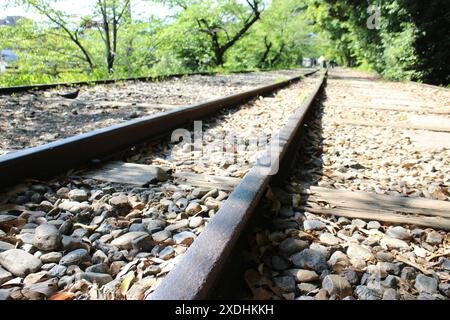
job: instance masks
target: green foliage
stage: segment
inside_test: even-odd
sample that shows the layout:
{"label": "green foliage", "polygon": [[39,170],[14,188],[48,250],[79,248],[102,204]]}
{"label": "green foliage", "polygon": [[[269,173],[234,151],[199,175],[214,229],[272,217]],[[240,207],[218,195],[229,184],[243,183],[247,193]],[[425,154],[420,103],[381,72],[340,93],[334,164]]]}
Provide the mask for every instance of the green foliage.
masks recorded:
{"label": "green foliage", "polygon": [[[360,1],[328,0],[308,0],[308,12],[317,29],[325,31],[328,35],[334,47],[330,54],[335,57],[343,64],[351,66],[358,66],[363,69],[372,69],[388,78],[402,80],[412,80],[445,85],[450,82],[450,70],[448,62],[450,58],[450,31],[448,27],[450,20],[450,3],[446,0],[421,1],[417,0],[395,0],[381,2],[377,0]],[[374,16],[374,6],[379,8],[379,29],[368,28],[368,24]]]}
{"label": "green foliage", "polygon": [[[344,0],[147,0],[168,4],[172,9],[172,15],[164,19],[150,17],[143,21],[133,21],[127,11],[129,0],[92,0],[93,10],[91,14],[80,19],[69,13],[55,9],[54,4],[59,0],[14,0],[5,5],[26,5],[35,12],[47,17],[44,23],[21,19],[16,27],[0,26],[0,48],[13,50],[21,58],[5,72],[0,72],[0,86],[124,77],[200,71],[258,70],[276,68],[288,68],[300,65],[303,58],[324,55],[345,65],[376,72],[390,79],[422,81],[437,84],[449,85],[450,24],[450,2],[446,0],[421,1],[417,0],[368,1]],[[367,22],[373,13],[371,5],[380,5],[379,29],[368,29]]]}

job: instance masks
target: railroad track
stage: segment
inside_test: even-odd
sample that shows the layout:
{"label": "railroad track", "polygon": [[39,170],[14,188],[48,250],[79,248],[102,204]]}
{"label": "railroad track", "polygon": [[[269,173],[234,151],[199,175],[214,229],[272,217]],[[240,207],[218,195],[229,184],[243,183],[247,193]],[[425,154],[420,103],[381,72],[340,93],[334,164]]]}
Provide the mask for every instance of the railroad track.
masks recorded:
{"label": "railroad track", "polygon": [[[255,136],[267,140],[272,132],[277,130],[297,107],[302,94],[315,86],[316,78],[300,76],[226,97],[169,111],[164,113],[137,119],[122,124],[5,155],[0,158],[0,169],[4,191],[1,197],[1,232],[2,295],[15,299],[49,298],[64,287],[63,297],[95,299],[85,291],[91,281],[101,287],[96,294],[103,298],[142,298],[144,293],[162,279],[214,215],[231,190],[230,186],[242,177],[252,166],[254,150],[245,153],[243,166],[222,163],[223,176],[213,176],[216,164],[213,160],[205,164],[205,170],[194,169],[190,159],[183,159],[188,144],[170,143],[168,133],[194,120],[208,118],[204,123],[207,134],[222,134],[237,124],[236,130],[244,140]],[[244,116],[252,120],[265,119],[265,128],[255,122],[255,128],[246,132]],[[130,284],[136,284],[124,292],[115,288],[132,277]],[[22,259],[27,266],[24,270],[17,262]],[[25,184],[10,187],[26,178]],[[272,108],[275,103],[281,110]],[[58,175],[68,170],[67,174]]]}
{"label": "railroad track", "polygon": [[[354,72],[332,70],[324,93],[313,108],[300,136],[298,148],[292,149],[291,157],[295,157],[294,166],[272,178],[272,182],[255,210],[256,218],[242,231],[237,245],[226,254],[230,258],[219,262],[220,276],[204,278],[202,286],[208,289],[207,297],[276,300],[382,300],[445,300],[449,298],[450,245],[449,240],[450,220],[450,189],[449,135],[445,127],[438,127],[443,119],[448,121],[448,91],[424,87],[418,96],[417,88],[421,86],[385,82]],[[153,297],[157,299],[205,297],[201,291],[181,289],[175,285],[189,272],[181,262]],[[408,129],[398,123],[410,122]],[[421,126],[414,125],[418,120]]]}
{"label": "railroad track", "polygon": [[[324,75],[292,84],[296,79],[279,84],[277,95],[252,100],[244,106],[222,111],[202,124],[205,129],[200,150],[213,150],[215,139],[233,131],[232,141],[241,141],[247,147],[251,142],[250,137],[262,137],[269,144],[262,154],[251,149],[229,148],[223,157],[223,147],[196,167],[196,161],[204,160],[195,141],[169,142],[167,137],[137,145],[141,137],[129,143],[137,146],[120,154],[121,163],[116,161],[92,171],[81,170],[49,183],[60,199],[57,205],[42,203],[31,210],[46,209],[49,216],[72,210],[78,222],[70,226],[70,233],[63,228],[65,241],[81,238],[82,258],[73,266],[65,260],[77,258],[57,253],[52,258],[57,261],[46,274],[35,271],[27,282],[8,293],[14,299],[56,297],[63,299],[188,299],[225,298],[305,300],[336,299],[446,299],[449,294],[449,177],[449,147],[445,145],[446,125],[436,129],[442,118],[430,120],[429,115],[446,117],[446,93],[435,88],[423,89],[420,95],[408,85],[382,82],[366,75],[338,69],[332,71],[327,82]],[[35,180],[34,185],[15,189],[16,198],[43,194],[47,189]],[[62,170],[76,165],[61,165],[50,147],[46,166],[36,171]],[[251,97],[240,95],[221,107],[235,106],[241,98],[248,101]],[[112,153],[101,142],[93,148],[105,155]],[[58,284],[46,279],[59,270]],[[32,218],[36,225],[45,222],[43,214]],[[36,239],[28,236],[27,250],[32,250]],[[53,288],[37,294],[40,283]],[[31,173],[22,173],[34,161],[22,166],[21,179]],[[187,131],[176,131],[175,138],[186,137]],[[112,217],[116,218],[112,227],[104,222]],[[83,209],[82,200],[87,198],[89,206]],[[206,106],[200,105],[186,110],[198,110]],[[267,139],[267,132],[278,132]],[[274,104],[283,111],[275,113]],[[10,231],[19,232],[12,224]],[[402,122],[411,124],[406,130]],[[152,136],[165,132],[156,130]],[[85,262],[87,253],[93,256]],[[96,221],[88,221],[92,214]]]}
{"label": "railroad track", "polygon": [[[23,91],[24,87],[12,94],[0,94],[0,102],[3,117],[0,121],[0,155],[36,146],[121,123],[134,119],[176,109],[181,107],[219,98],[290,78],[308,70],[286,70],[225,74],[210,74],[174,75],[164,80],[159,78],[146,81],[131,79],[103,84],[93,82],[89,85],[73,84],[64,84],[74,88],[60,87],[42,90]],[[7,88],[12,92],[18,88]],[[73,95],[70,100],[67,96]]]}

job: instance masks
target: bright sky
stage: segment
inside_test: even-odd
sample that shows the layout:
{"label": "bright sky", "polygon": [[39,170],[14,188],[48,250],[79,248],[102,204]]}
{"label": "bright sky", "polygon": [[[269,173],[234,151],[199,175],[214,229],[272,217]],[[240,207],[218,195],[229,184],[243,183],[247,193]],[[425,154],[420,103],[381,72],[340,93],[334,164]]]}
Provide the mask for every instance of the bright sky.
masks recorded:
{"label": "bright sky", "polygon": [[[132,15],[134,19],[144,19],[152,14],[161,17],[167,16],[170,12],[168,8],[159,4],[154,4],[149,1],[141,0],[131,0],[132,6]],[[83,16],[89,14],[92,10],[93,5],[97,0],[61,0],[55,4],[55,8],[77,15]],[[23,16],[37,20],[42,20],[43,17],[24,7],[18,7],[15,5],[13,0],[0,0],[0,18],[4,18],[6,16]]]}

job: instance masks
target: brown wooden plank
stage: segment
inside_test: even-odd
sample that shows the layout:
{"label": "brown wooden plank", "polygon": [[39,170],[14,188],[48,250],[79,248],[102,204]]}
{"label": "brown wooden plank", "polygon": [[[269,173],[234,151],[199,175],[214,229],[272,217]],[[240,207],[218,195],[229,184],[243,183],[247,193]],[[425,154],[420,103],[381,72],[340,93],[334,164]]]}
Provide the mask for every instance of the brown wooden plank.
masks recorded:
{"label": "brown wooden plank", "polygon": [[444,132],[450,132],[450,126],[439,124],[432,126],[428,125],[414,124],[407,122],[388,123],[384,122],[364,121],[343,118],[333,124],[338,125],[347,125],[366,126],[389,127],[400,128],[420,130],[424,130]]}
{"label": "brown wooden plank", "polygon": [[223,190],[232,191],[239,183],[242,179],[230,177],[216,176],[211,175],[194,173],[190,172],[178,172],[173,174],[174,177],[187,182],[189,184],[196,187],[217,188]]}
{"label": "brown wooden plank", "polygon": [[310,190],[312,194],[309,199],[312,201],[322,200],[341,208],[352,208],[357,209],[380,210],[434,216],[440,216],[446,218],[450,218],[450,202],[423,198],[415,198],[378,194],[369,192],[334,189],[312,186]]}
{"label": "brown wooden plank", "polygon": [[114,161],[116,162],[109,162],[100,168],[95,170],[89,171],[81,175],[85,178],[89,178],[103,181],[126,184],[142,186],[156,180],[157,172],[158,168],[154,166]]}
{"label": "brown wooden plank", "polygon": [[362,109],[366,109],[385,110],[389,111],[412,112],[421,112],[431,114],[435,114],[450,115],[450,109],[445,109],[441,110],[436,108],[420,107],[393,106],[391,105],[381,105],[359,104],[350,104],[344,103],[339,105],[335,104],[327,104],[327,106],[347,108]]}
{"label": "brown wooden plank", "polygon": [[304,207],[305,211],[317,214],[334,215],[350,218],[357,218],[367,220],[376,220],[396,224],[407,224],[425,227],[430,227],[436,229],[440,229],[448,231],[450,230],[450,219],[439,217],[417,216],[407,216],[385,211],[381,213],[364,209],[352,209],[330,208],[322,208],[317,206],[315,207]]}

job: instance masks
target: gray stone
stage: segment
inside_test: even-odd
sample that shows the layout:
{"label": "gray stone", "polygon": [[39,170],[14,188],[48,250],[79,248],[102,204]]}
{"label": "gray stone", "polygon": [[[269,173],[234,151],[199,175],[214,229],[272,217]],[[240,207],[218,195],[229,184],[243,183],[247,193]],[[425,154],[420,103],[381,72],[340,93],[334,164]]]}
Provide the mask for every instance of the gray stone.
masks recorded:
{"label": "gray stone", "polygon": [[62,242],[61,240],[62,247],[65,251],[69,251],[74,249],[78,249],[83,247],[83,244],[80,239],[74,238],[70,236],[62,236]]}
{"label": "gray stone", "polygon": [[0,214],[0,228],[5,228],[3,229],[8,230],[12,227],[19,226],[25,224],[26,221],[24,219],[17,217],[19,216],[4,214]]}
{"label": "gray stone", "polygon": [[111,242],[111,245],[118,247],[118,248],[128,250],[132,248],[132,241],[143,236],[149,234],[146,232],[129,232],[115,239]]}
{"label": "gray stone", "polygon": [[399,281],[397,277],[390,275],[388,275],[381,283],[384,287],[396,289]]}
{"label": "gray stone", "polygon": [[294,274],[298,282],[310,282],[319,280],[319,276],[315,271],[303,269],[298,269]]}
{"label": "gray stone", "polygon": [[425,241],[430,244],[435,245],[442,243],[443,239],[443,236],[439,233],[435,231],[431,231],[433,232],[428,233]]}
{"label": "gray stone", "polygon": [[398,300],[400,299],[400,295],[398,294],[397,290],[396,290],[392,288],[387,288],[383,293],[382,301],[383,300]]}
{"label": "gray stone", "polygon": [[387,234],[389,237],[402,240],[406,240],[410,239],[410,232],[406,228],[399,226],[389,228],[386,232],[386,236]]}
{"label": "gray stone", "polygon": [[174,235],[173,238],[176,244],[187,246],[188,246],[195,240],[196,236],[194,233],[188,231],[184,231]]}
{"label": "gray stone", "polygon": [[189,224],[189,220],[188,219],[184,219],[172,224],[168,225],[165,229],[167,231],[173,232],[180,229],[187,228]]}
{"label": "gray stone", "polygon": [[416,228],[416,229],[411,230],[411,236],[415,238],[420,238],[424,232],[424,230]]}
{"label": "gray stone", "polygon": [[75,279],[75,276],[73,275],[68,275],[61,277],[58,282],[58,287],[63,289],[67,286],[73,283]]}
{"label": "gray stone", "polygon": [[356,287],[355,292],[359,300],[380,300],[381,298],[381,296],[377,291],[369,289],[367,286],[360,285]]}
{"label": "gray stone", "polygon": [[291,292],[295,291],[295,288],[296,284],[293,276],[280,276],[278,277],[273,278],[275,286],[281,289],[282,291],[287,292]]}
{"label": "gray stone", "polygon": [[401,279],[409,281],[415,279],[417,273],[415,269],[411,267],[404,267],[401,272]]}
{"label": "gray stone", "polygon": [[313,284],[309,283],[299,283],[297,286],[298,290],[302,293],[303,293],[307,294],[317,289],[317,286]]}
{"label": "gray stone", "polygon": [[11,294],[14,289],[12,288],[8,289],[0,289],[0,301],[5,300],[9,300]]}
{"label": "gray stone", "polygon": [[114,280],[113,279],[110,274],[103,273],[85,272],[81,272],[83,273],[78,273],[75,275],[75,279],[78,280],[84,279],[92,283],[96,283],[100,286],[102,286]]}
{"label": "gray stone", "polygon": [[417,300],[437,300],[437,298],[435,296],[425,292],[421,292],[419,295],[418,297],[417,295]]}
{"label": "gray stone", "polygon": [[34,233],[22,233],[16,236],[16,237],[21,240],[24,244],[29,244],[33,245],[34,239]]}
{"label": "gray stone", "polygon": [[167,230],[161,230],[163,231],[159,231],[152,234],[151,236],[155,243],[161,243],[165,241],[166,240],[171,237],[171,232]]}
{"label": "gray stone", "polygon": [[105,263],[97,263],[99,264],[95,264],[85,269],[87,270],[84,271],[88,272],[97,273],[109,273],[109,268],[107,264]]}
{"label": "gray stone", "polygon": [[283,231],[287,229],[297,229],[299,225],[297,225],[299,224],[295,221],[284,219],[274,219],[272,225],[273,228],[277,230],[283,230]]}
{"label": "gray stone", "polygon": [[381,228],[381,224],[377,221],[371,221],[369,222],[368,222],[366,227],[370,230],[373,229],[377,230]]}
{"label": "gray stone", "polygon": [[450,271],[450,259],[444,258],[442,256],[441,263],[441,267],[445,270]]}
{"label": "gray stone", "polygon": [[76,228],[71,235],[72,238],[78,239],[82,239],[89,236],[89,231],[83,228]]}
{"label": "gray stone", "polygon": [[66,220],[59,228],[59,230],[60,234],[65,235],[70,235],[72,232],[73,227],[73,223],[69,220]]}
{"label": "gray stone", "polygon": [[355,268],[363,268],[366,266],[366,262],[370,260],[374,259],[374,255],[372,253],[369,249],[357,244],[353,243],[351,243],[347,249],[346,253],[350,260],[350,261]]}
{"label": "gray stone", "polygon": [[1,241],[0,242],[0,252],[7,251],[7,250],[14,249],[15,247],[15,246],[7,242]]}
{"label": "gray stone", "polygon": [[92,258],[92,262],[95,264],[108,262],[108,258],[106,254],[101,250],[98,250],[93,254]]}
{"label": "gray stone", "polygon": [[341,275],[345,277],[349,282],[349,283],[353,285],[357,285],[359,282],[359,278],[358,274],[354,271],[350,269],[345,269],[347,270],[342,271]]}
{"label": "gray stone", "polygon": [[189,219],[189,227],[192,228],[196,228],[203,224],[203,218],[199,216],[197,216]]}
{"label": "gray stone", "polygon": [[40,268],[42,264],[40,259],[37,258],[32,255],[31,254],[19,249],[11,249],[0,253],[0,262],[1,266],[14,275],[20,277],[25,277],[27,274],[35,272]]}
{"label": "gray stone", "polygon": [[315,300],[315,298],[311,296],[303,296],[305,295],[301,296],[295,299],[298,300]]}
{"label": "gray stone", "polygon": [[385,236],[380,240],[380,244],[390,249],[409,249],[409,245],[404,241],[399,239],[397,239],[387,236]]}
{"label": "gray stone", "polygon": [[99,233],[96,232],[94,233],[93,234],[88,237],[90,238],[88,238],[91,243],[92,243],[99,239],[99,237],[100,239],[102,235]]}
{"label": "gray stone", "polygon": [[103,234],[108,234],[114,230],[117,226],[116,219],[111,217],[106,219],[101,223],[101,224],[96,230],[96,232]]}
{"label": "gray stone", "polygon": [[325,256],[326,258],[327,259],[329,255],[329,248],[318,243],[315,242],[310,245],[309,249],[319,252]]}
{"label": "gray stone", "polygon": [[351,285],[347,279],[338,275],[328,275],[323,279],[322,283],[322,287],[327,291],[330,296],[332,295],[336,295],[342,298],[343,297],[352,295],[352,289]]}
{"label": "gray stone", "polygon": [[289,262],[277,255],[274,255],[271,260],[272,266],[275,270],[280,271],[287,270],[285,269],[289,268]]}
{"label": "gray stone", "polygon": [[66,272],[67,268],[66,266],[60,265],[55,265],[48,271],[47,275],[50,277],[56,277],[60,278],[64,276]]}
{"label": "gray stone", "polygon": [[209,189],[199,188],[195,188],[191,193],[191,197],[193,198],[200,199],[205,195],[208,193]]}
{"label": "gray stone", "polygon": [[379,262],[378,265],[379,265],[381,270],[386,272],[387,273],[397,275],[401,274],[400,273],[400,267],[398,264],[389,262]]}
{"label": "gray stone", "polygon": [[330,233],[325,232],[320,235],[319,240],[323,243],[327,245],[332,246],[340,244],[343,241]]}
{"label": "gray stone", "polygon": [[159,257],[160,258],[164,260],[167,260],[171,258],[175,255],[175,251],[174,251],[173,247],[169,246],[167,247],[166,247],[158,253]]}
{"label": "gray stone", "polygon": [[42,263],[58,263],[62,257],[62,253],[58,252],[52,252],[41,255],[39,258],[41,259]]}
{"label": "gray stone", "polygon": [[126,195],[120,194],[122,195],[113,196],[113,197],[109,199],[109,204],[116,208],[125,209],[130,209],[131,207],[130,203],[129,205],[128,197]]}
{"label": "gray stone", "polygon": [[68,194],[69,199],[72,200],[76,201],[81,202],[85,201],[89,199],[89,192],[83,189],[72,189]]}
{"label": "gray stone", "polygon": [[43,264],[41,267],[42,270],[48,271],[54,267],[54,266],[58,264],[54,263],[46,263],[48,264]]}
{"label": "gray stone", "polygon": [[185,212],[189,215],[194,215],[202,211],[202,208],[200,204],[196,202],[190,202],[188,206],[186,207]]}
{"label": "gray stone", "polygon": [[352,226],[354,226],[360,228],[365,228],[366,226],[366,222],[360,219],[353,219],[351,222]]}
{"label": "gray stone", "polygon": [[418,274],[415,280],[415,288],[421,293],[423,292],[431,294],[436,293],[438,285],[438,284],[437,280],[431,277],[426,276],[422,274]]}
{"label": "gray stone", "polygon": [[132,248],[138,251],[151,251],[155,244],[151,236],[152,235],[147,234],[133,240],[132,243]]}
{"label": "gray stone", "polygon": [[292,238],[288,238],[284,240],[279,244],[279,248],[283,253],[287,255],[291,255],[305,249],[309,247],[309,243],[306,241],[298,239]]}
{"label": "gray stone", "polygon": [[313,230],[321,230],[325,228],[327,226],[322,221],[316,220],[305,220],[303,223],[304,230],[308,231]]}
{"label": "gray stone", "polygon": [[292,204],[292,196],[288,193],[282,189],[278,188],[279,187],[275,187],[273,188],[272,189],[272,193],[273,192],[277,200],[279,200],[282,205],[284,205],[288,206]]}
{"label": "gray stone", "polygon": [[22,294],[27,298],[31,300],[34,300],[41,299],[44,297],[48,298],[49,297],[58,290],[58,279],[54,278],[53,278],[46,281],[40,282],[34,284],[26,285],[25,286],[22,290]]}
{"label": "gray stone", "polygon": [[146,227],[148,232],[151,234],[162,230],[165,228],[166,224],[165,222],[161,220],[149,219],[145,219],[144,218],[143,223]]}
{"label": "gray stone", "polygon": [[334,272],[339,272],[345,269],[351,265],[351,263],[347,255],[340,251],[335,251],[331,256],[327,263]]}
{"label": "gray stone", "polygon": [[147,232],[147,228],[141,223],[132,223],[129,228],[129,232]]}
{"label": "gray stone", "polygon": [[327,268],[326,260],[326,256],[320,252],[310,249],[306,249],[302,251],[291,256],[291,259],[295,266],[304,269],[312,269],[317,272],[321,272]]}
{"label": "gray stone", "polygon": [[0,285],[1,285],[6,282],[12,279],[13,277],[13,275],[12,274],[1,267],[0,268]]}
{"label": "gray stone", "polygon": [[67,200],[63,200],[58,206],[59,209],[73,213],[77,213],[86,210],[90,210],[91,208],[89,204],[84,202],[85,203],[76,202],[78,201]]}
{"label": "gray stone", "polygon": [[289,218],[293,216],[294,216],[294,212],[292,208],[290,207],[281,207],[279,214],[280,217],[285,218]]}
{"label": "gray stone", "polygon": [[445,296],[449,298],[450,298],[450,283],[440,283],[438,287],[441,293]]}
{"label": "gray stone", "polygon": [[45,224],[38,226],[35,230],[33,241],[33,245],[40,250],[47,251],[57,250],[60,246],[61,242],[61,236],[58,229],[54,225],[50,224]]}
{"label": "gray stone", "polygon": [[87,250],[83,249],[77,249],[68,253],[62,257],[59,263],[62,265],[67,265],[65,266],[73,265],[77,265],[79,264],[88,257],[88,253]]}
{"label": "gray stone", "polygon": [[386,262],[390,262],[394,261],[395,258],[393,254],[389,252],[384,251],[380,251],[376,253],[376,258],[380,261]]}

